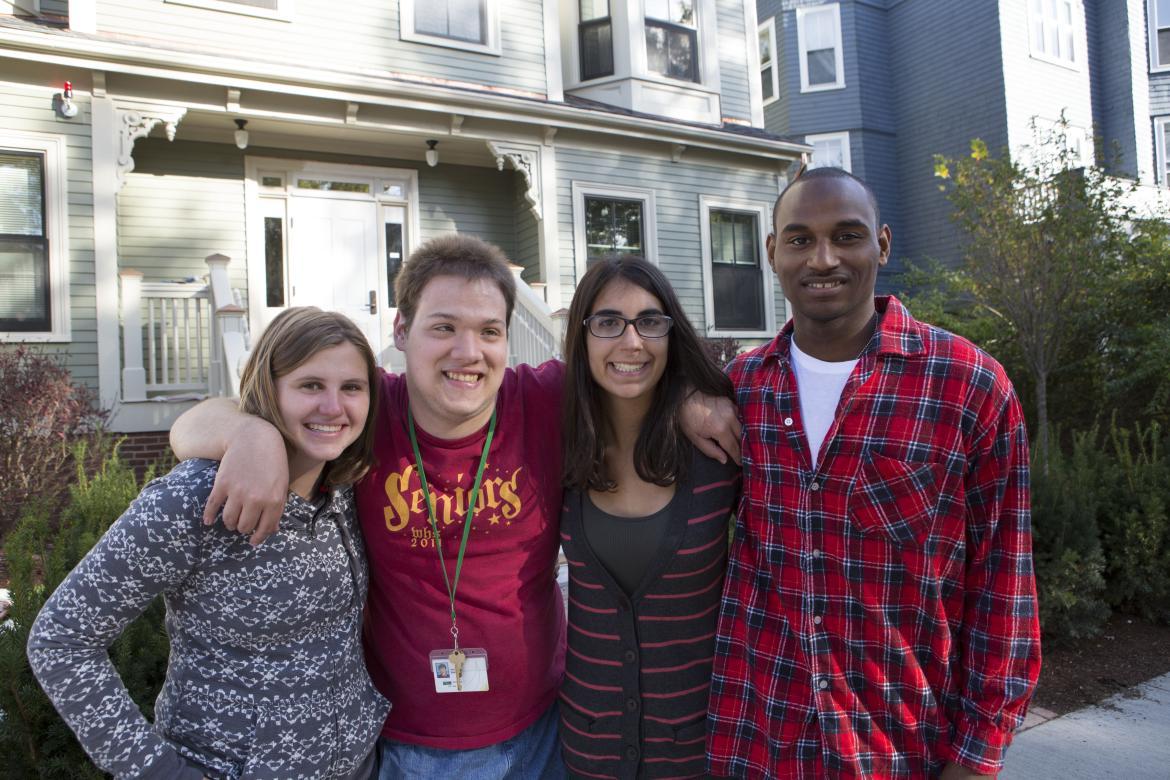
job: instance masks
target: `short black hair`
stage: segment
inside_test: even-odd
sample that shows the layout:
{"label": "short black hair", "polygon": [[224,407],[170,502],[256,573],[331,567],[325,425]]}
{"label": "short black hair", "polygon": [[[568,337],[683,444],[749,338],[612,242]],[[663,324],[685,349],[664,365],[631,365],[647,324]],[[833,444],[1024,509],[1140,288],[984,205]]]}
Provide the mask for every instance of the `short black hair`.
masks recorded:
{"label": "short black hair", "polygon": [[799,183],[820,179],[830,179],[845,178],[853,180],[863,188],[867,195],[874,212],[875,220],[875,227],[880,227],[881,223],[879,206],[876,194],[866,182],[853,174],[841,168],[828,166],[809,169],[802,168],[795,178],[788,184],[776,199],[772,213],[772,230],[776,231],[776,220],[781,203],[786,193]]}

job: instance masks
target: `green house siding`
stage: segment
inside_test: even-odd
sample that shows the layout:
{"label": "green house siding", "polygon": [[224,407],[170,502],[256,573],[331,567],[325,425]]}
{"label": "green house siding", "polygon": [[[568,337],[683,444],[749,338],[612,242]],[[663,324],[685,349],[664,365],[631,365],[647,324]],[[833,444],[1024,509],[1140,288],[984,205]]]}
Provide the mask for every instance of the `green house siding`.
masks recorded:
{"label": "green house siding", "polygon": [[[557,195],[561,262],[561,283],[567,292],[575,288],[575,263],[572,186],[574,181],[613,187],[650,189],[654,191],[658,263],[671,281],[682,304],[701,332],[705,324],[700,214],[700,196],[771,205],[777,194],[777,178],[774,172],[733,167],[734,163],[687,162],[686,156],[676,164],[667,157],[649,157],[619,152],[557,146],[558,172]],[[783,297],[776,289],[776,318],[782,319]]]}
{"label": "green house siding", "polygon": [[[42,86],[0,81],[0,133],[22,133],[64,137],[68,213],[51,217],[67,219],[69,250],[67,266],[70,315],[70,341],[63,343],[39,343],[37,348],[46,353],[60,356],[76,380],[97,389],[97,363],[93,233],[92,163],[89,100],[84,94],[77,97],[78,115],[69,121],[59,118],[53,110],[53,95],[61,90],[59,83]],[[1,343],[0,348],[10,348]]]}
{"label": "green house siding", "polygon": [[263,18],[157,0],[98,0],[98,32],[115,36],[130,36],[203,54],[225,55],[272,63],[330,70],[341,73],[360,73],[368,75],[404,74],[522,90],[542,94],[546,92],[542,0],[511,0],[500,11],[500,56],[401,40],[399,4],[411,0],[357,0],[341,5],[323,0],[293,0],[288,20]]}

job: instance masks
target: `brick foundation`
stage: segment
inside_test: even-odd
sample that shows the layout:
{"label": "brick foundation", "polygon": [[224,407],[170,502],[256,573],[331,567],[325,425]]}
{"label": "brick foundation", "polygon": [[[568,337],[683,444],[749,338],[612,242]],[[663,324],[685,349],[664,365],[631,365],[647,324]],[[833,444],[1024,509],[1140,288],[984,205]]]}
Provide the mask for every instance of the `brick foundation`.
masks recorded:
{"label": "brick foundation", "polygon": [[167,472],[174,463],[174,456],[169,446],[169,431],[143,432],[120,434],[124,437],[119,452],[122,460],[133,467],[140,479],[149,465],[156,464],[156,475]]}

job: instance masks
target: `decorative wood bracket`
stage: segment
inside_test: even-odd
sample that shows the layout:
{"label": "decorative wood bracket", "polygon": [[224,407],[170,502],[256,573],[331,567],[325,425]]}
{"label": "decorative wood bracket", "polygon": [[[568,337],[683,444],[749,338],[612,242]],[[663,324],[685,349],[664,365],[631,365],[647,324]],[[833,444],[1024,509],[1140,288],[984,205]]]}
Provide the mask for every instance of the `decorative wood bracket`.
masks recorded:
{"label": "decorative wood bracket", "polygon": [[188,111],[185,107],[151,106],[131,106],[119,104],[117,108],[120,121],[118,129],[117,184],[119,191],[124,184],[126,175],[134,169],[133,148],[136,141],[149,135],[156,125],[163,122],[168,141],[174,141],[178,124]]}
{"label": "decorative wood bracket", "polygon": [[539,146],[493,141],[487,141],[488,148],[495,157],[498,170],[503,171],[506,164],[510,164],[513,169],[521,173],[525,181],[526,187],[524,194],[530,209],[538,221],[542,219],[541,158]]}

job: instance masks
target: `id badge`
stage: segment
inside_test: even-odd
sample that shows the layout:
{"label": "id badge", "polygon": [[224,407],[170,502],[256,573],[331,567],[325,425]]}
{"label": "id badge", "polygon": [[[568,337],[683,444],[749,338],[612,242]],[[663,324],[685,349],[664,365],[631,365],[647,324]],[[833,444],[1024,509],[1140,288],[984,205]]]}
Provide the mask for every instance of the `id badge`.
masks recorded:
{"label": "id badge", "polygon": [[482,648],[463,648],[464,660],[460,671],[452,661],[454,649],[434,649],[429,656],[430,669],[437,693],[456,693],[485,692],[489,690],[487,652]]}

